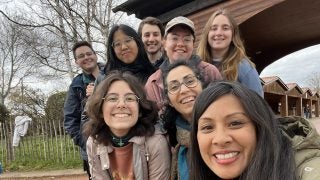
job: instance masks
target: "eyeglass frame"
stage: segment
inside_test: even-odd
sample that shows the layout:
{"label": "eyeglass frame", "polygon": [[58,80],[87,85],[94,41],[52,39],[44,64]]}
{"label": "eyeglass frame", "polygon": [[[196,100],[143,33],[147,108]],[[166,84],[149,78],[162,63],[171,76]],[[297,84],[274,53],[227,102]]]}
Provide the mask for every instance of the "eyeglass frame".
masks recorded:
{"label": "eyeglass frame", "polygon": [[[133,40],[135,40],[134,37],[130,36],[128,36],[123,40],[113,41],[111,45],[113,48],[114,49],[119,49],[124,43],[127,47],[132,41]],[[115,43],[119,43],[119,46],[115,46]]]}
{"label": "eyeglass frame", "polygon": [[93,55],[96,53],[93,51],[89,51],[91,52],[82,53],[77,56],[76,55],[76,60],[80,60],[85,58],[87,55],[88,57]]}
{"label": "eyeglass frame", "polygon": [[[179,86],[177,90],[175,91],[174,92],[169,90],[169,88],[168,88],[171,81],[168,84],[167,82],[167,86],[166,89],[168,93],[173,94],[177,94],[180,90],[181,92],[181,88],[182,84],[189,88],[193,88],[197,86],[200,80],[199,77],[200,76],[189,74],[187,75],[182,78],[182,82],[181,82],[177,80],[172,80],[178,82],[179,84]],[[190,85],[192,86],[186,84],[186,80],[185,78],[191,75],[191,77],[196,79],[195,83],[193,84],[195,85]]]}
{"label": "eyeglass frame", "polygon": [[[111,105],[115,105],[119,104],[120,100],[120,96],[114,93],[109,93],[111,94],[106,94],[102,99],[103,104],[104,102]],[[136,102],[138,105],[140,101],[140,99],[136,94],[132,93],[129,93],[125,94],[123,97],[122,95],[124,104],[129,105],[126,103],[129,103]],[[134,101],[130,101],[128,102],[126,99],[127,95],[128,96],[131,95],[135,96],[136,99]],[[117,97],[117,100],[115,101],[108,101],[107,97],[111,95],[113,95]]]}
{"label": "eyeglass frame", "polygon": [[171,41],[176,44],[180,41],[182,40],[183,44],[188,44],[192,42],[193,43],[195,39],[194,38],[192,35],[183,36],[183,37],[178,35],[172,34],[171,36],[167,36],[167,38],[166,39],[170,41]]}

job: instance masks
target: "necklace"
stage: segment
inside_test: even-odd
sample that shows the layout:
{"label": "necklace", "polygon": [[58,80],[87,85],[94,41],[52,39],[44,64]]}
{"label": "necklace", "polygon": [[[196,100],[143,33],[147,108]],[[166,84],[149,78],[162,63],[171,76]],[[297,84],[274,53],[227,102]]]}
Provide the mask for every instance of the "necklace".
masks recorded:
{"label": "necklace", "polygon": [[112,144],[116,147],[122,147],[130,143],[129,142],[129,141],[131,137],[130,135],[126,135],[122,137],[118,137],[113,134],[112,135]]}

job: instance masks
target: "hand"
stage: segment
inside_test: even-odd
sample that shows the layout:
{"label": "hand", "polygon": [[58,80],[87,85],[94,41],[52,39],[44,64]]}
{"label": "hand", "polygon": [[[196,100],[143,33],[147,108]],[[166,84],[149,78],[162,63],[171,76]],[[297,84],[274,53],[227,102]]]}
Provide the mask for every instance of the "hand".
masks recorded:
{"label": "hand", "polygon": [[92,95],[94,88],[94,83],[89,83],[86,88],[86,94],[87,98],[88,96]]}

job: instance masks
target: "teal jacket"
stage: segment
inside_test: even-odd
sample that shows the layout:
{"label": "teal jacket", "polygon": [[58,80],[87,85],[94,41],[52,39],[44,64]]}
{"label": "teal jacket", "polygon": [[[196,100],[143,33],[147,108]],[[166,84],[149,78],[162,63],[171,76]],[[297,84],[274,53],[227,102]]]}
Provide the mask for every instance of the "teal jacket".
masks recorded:
{"label": "teal jacket", "polygon": [[301,117],[285,117],[279,118],[281,125],[282,133],[290,138],[293,147],[295,151],[295,160],[297,169],[296,170],[298,180],[320,180],[320,137],[312,123],[305,119]]}

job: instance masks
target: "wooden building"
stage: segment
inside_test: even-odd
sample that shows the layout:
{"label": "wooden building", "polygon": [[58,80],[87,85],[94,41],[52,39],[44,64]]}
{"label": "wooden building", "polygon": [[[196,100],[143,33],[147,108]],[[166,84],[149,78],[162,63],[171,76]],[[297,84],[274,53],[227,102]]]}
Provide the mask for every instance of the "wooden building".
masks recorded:
{"label": "wooden building", "polygon": [[313,45],[320,44],[320,1],[316,0],[128,0],[113,9],[114,12],[123,11],[129,15],[134,14],[137,18],[142,19],[148,16],[153,16],[158,18],[164,23],[179,15],[185,16],[189,18],[194,22],[196,30],[196,45],[199,40],[199,36],[202,34],[202,30],[206,22],[214,11],[221,8],[229,10],[234,16],[240,28],[246,47],[248,54],[256,65],[258,72],[261,72],[265,67],[281,57],[296,51]]}

